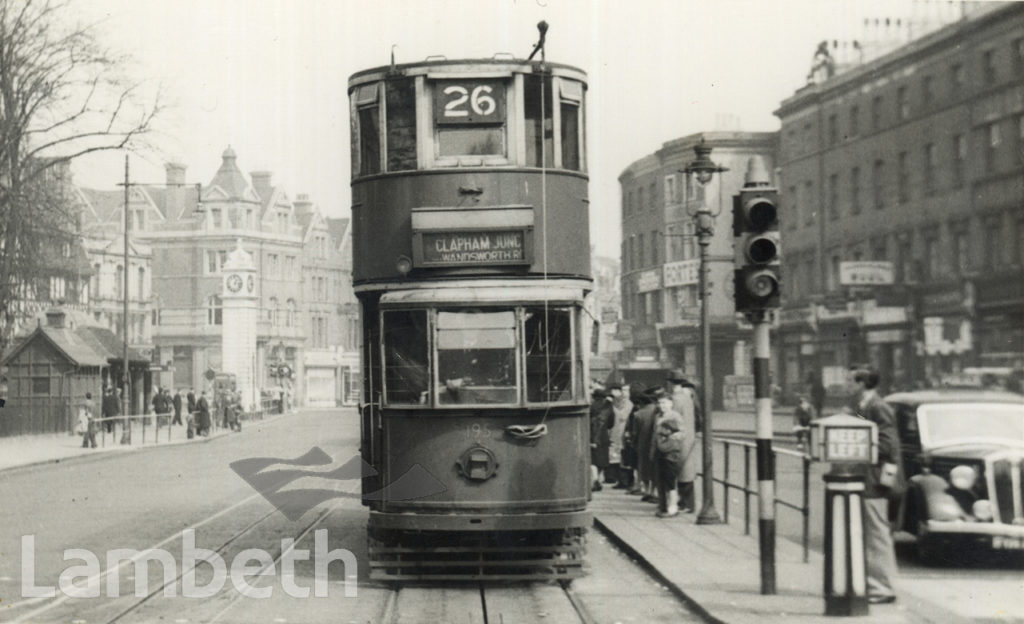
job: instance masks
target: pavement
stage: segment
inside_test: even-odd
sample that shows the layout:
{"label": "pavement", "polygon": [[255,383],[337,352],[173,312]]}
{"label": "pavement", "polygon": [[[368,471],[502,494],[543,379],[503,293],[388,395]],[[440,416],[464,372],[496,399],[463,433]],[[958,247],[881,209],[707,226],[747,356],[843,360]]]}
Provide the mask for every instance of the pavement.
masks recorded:
{"label": "pavement", "polygon": [[[196,436],[191,439],[187,437],[187,428],[182,425],[164,426],[156,433],[150,425],[144,433],[140,424],[136,423],[133,427],[132,444],[120,444],[120,429],[114,435],[100,431],[96,434],[97,448],[82,447],[82,436],[64,433],[54,434],[40,434],[0,438],[0,471],[49,463],[77,460],[108,453],[136,452],[143,449],[169,445],[199,443],[227,435],[231,430],[215,427],[207,437]],[[268,422],[282,416],[274,415],[255,422]],[[243,420],[243,427],[251,421]]]}

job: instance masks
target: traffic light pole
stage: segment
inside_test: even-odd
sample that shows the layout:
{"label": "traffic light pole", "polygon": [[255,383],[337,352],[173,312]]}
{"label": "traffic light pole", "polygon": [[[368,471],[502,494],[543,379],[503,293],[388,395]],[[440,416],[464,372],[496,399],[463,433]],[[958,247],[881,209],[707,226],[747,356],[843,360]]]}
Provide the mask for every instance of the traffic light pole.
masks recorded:
{"label": "traffic light pole", "polygon": [[756,416],[756,455],[759,509],[759,540],[761,575],[761,593],[765,595],[776,594],[775,555],[775,468],[772,450],[773,424],[770,372],[769,368],[770,344],[768,315],[764,310],[747,314],[753,325],[754,356],[753,363]]}

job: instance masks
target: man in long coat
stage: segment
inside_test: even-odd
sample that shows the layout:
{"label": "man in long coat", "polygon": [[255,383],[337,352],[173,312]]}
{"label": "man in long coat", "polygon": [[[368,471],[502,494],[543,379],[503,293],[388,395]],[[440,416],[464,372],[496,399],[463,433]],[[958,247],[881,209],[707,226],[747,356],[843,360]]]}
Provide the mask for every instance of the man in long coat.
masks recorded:
{"label": "man in long coat", "polygon": [[656,397],[659,392],[664,393],[661,388],[651,388],[645,394],[648,403],[636,411],[634,419],[634,437],[637,449],[637,470],[644,502],[657,502],[655,486],[655,474],[654,435],[657,412]]}
{"label": "man in long coat", "polygon": [[210,406],[206,396],[206,392],[202,391],[197,403],[196,408],[199,413],[198,424],[198,431],[200,435],[207,436],[209,435],[211,424],[211,419]]}
{"label": "man in long coat", "polygon": [[604,419],[606,415],[605,407],[608,403],[606,390],[596,386],[592,393],[592,400],[589,411],[590,427],[590,446],[592,491],[600,491],[603,487],[601,483],[601,476],[608,463],[607,446],[607,430]]}
{"label": "man in long coat", "polygon": [[673,409],[679,415],[680,423],[680,433],[682,437],[682,466],[678,481],[679,506],[684,513],[692,513],[695,507],[694,483],[698,470],[698,455],[696,439],[696,419],[697,409],[693,384],[688,381],[680,370],[675,370],[668,377]]}
{"label": "man in long coat", "polygon": [[174,412],[174,418],[171,424],[182,425],[181,413],[182,409],[182,398],[180,389],[176,389],[172,401]]}

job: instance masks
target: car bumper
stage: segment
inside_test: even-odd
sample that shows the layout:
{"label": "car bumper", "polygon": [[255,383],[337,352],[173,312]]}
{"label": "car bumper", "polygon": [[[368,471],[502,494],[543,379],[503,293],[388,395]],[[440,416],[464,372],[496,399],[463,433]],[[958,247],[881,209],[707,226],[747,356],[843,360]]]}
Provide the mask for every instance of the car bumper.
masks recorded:
{"label": "car bumper", "polygon": [[1003,550],[1024,550],[1024,525],[1011,525],[996,523],[962,522],[948,522],[931,520],[927,522],[925,534],[937,537],[974,537],[984,539],[989,542],[994,549]]}

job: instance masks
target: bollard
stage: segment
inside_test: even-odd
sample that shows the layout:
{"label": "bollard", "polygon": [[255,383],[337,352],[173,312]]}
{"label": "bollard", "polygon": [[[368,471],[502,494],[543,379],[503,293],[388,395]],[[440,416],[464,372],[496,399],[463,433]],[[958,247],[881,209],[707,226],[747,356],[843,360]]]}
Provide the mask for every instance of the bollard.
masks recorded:
{"label": "bollard", "polygon": [[825,616],[856,616],[869,614],[869,606],[866,588],[866,562],[864,542],[863,497],[865,486],[862,476],[847,472],[838,467],[823,476],[825,483],[824,587],[825,601]]}

